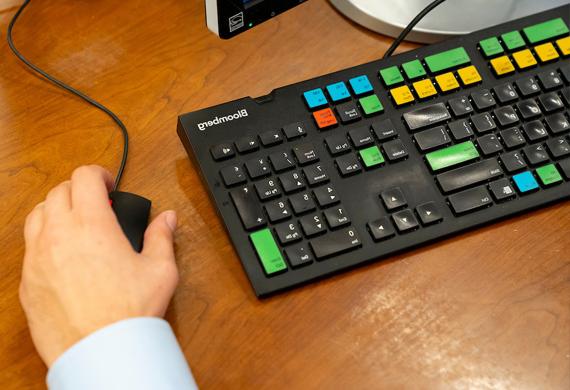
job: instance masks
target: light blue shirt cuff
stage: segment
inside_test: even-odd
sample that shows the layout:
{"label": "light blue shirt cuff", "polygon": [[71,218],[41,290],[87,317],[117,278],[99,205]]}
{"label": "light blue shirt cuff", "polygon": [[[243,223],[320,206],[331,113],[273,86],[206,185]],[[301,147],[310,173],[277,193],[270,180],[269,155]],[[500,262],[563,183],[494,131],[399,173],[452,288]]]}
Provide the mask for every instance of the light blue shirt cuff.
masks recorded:
{"label": "light blue shirt cuff", "polygon": [[50,390],[66,390],[135,389],[139,390],[154,389],[169,390],[198,389],[194,379],[170,325],[160,318],[143,317],[124,320],[102,328],[81,340],[66,351],[57,359],[48,372],[47,383]]}

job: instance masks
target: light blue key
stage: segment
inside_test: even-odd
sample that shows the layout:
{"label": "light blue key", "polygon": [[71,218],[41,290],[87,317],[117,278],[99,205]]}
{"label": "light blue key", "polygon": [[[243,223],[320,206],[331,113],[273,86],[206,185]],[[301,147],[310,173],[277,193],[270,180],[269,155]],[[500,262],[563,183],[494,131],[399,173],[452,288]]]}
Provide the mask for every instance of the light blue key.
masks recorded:
{"label": "light blue key", "polygon": [[357,96],[365,94],[373,91],[373,88],[367,76],[363,75],[350,79],[349,82],[350,84],[352,89]]}
{"label": "light blue key", "polygon": [[333,102],[337,102],[346,99],[350,97],[350,94],[344,82],[340,82],[333,84],[329,85],[326,87],[329,95],[333,101]]}
{"label": "light blue key", "polygon": [[309,91],[304,92],[304,97],[309,108],[311,109],[323,106],[327,104],[327,100],[321,88],[317,88]]}
{"label": "light blue key", "polygon": [[539,185],[530,171],[526,171],[513,176],[513,179],[520,193],[524,193],[538,189]]}

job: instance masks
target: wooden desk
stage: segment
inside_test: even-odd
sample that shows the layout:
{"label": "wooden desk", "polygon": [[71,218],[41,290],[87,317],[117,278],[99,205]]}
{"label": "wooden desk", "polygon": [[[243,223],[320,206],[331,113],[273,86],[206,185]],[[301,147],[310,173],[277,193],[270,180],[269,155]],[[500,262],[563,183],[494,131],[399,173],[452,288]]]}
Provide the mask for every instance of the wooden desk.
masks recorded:
{"label": "wooden desk", "polygon": [[[570,388],[570,203],[560,204],[435,244],[262,301],[256,299],[210,201],[175,132],[178,114],[248,95],[262,95],[276,87],[379,58],[391,40],[366,31],[343,18],[325,1],[313,0],[233,40],[221,41],[204,27],[203,0],[115,1],[34,0],[15,31],[16,44],[31,60],[111,107],[122,117],[132,133],[132,152],[122,188],[145,195],[154,201],[154,213],[171,207],[179,211],[181,227],[177,237],[177,255],[182,278],[168,315],[201,388],[288,389],[455,388]],[[103,114],[31,74],[10,53],[5,42],[5,30],[19,0],[0,0],[2,37],[0,48],[0,247],[3,251],[0,284],[0,389],[43,389],[46,370],[33,348],[17,296],[23,250],[22,227],[25,215],[52,187],[68,177],[79,164],[98,163],[114,171],[118,165],[121,143],[120,132]]]}

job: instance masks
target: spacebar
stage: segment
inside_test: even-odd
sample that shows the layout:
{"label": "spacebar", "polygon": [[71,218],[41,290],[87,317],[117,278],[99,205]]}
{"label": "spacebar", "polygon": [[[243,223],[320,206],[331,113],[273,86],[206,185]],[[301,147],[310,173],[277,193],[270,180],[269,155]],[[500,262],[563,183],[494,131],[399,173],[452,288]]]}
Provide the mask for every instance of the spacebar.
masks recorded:
{"label": "spacebar", "polygon": [[356,248],[362,245],[354,228],[347,228],[339,231],[331,232],[325,235],[311,241],[310,244],[318,260],[321,259],[338,254],[342,252]]}

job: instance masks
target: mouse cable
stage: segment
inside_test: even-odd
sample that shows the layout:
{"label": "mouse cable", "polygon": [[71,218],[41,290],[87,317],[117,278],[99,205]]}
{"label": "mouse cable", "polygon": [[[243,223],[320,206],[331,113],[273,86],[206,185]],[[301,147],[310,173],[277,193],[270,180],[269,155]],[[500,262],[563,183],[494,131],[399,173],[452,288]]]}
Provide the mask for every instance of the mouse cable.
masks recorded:
{"label": "mouse cable", "polygon": [[114,182],[113,191],[117,190],[124,171],[127,160],[128,154],[129,138],[127,128],[115,113],[98,102],[76,89],[55,78],[32,63],[23,56],[14,45],[12,35],[13,28],[18,18],[25,8],[27,7],[31,0],[25,0],[13,17],[9,25],[7,33],[7,39],[9,46],[16,57],[31,69],[49,81],[75,95],[107,114],[120,128],[123,136],[123,152],[121,162]]}
{"label": "mouse cable", "polygon": [[411,30],[430,12],[446,0],[435,0],[427,6],[418,14],[414,18],[404,29],[399,35],[392,43],[390,47],[388,48],[384,54],[383,59],[390,57],[397,48],[406,37]]}

